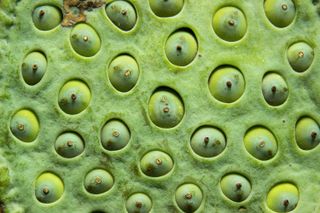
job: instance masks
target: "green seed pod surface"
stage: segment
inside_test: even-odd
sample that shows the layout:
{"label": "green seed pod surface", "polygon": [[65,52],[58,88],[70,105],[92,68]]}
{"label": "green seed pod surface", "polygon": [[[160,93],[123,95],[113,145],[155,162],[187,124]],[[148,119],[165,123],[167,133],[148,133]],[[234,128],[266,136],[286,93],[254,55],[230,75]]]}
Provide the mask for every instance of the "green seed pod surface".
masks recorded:
{"label": "green seed pod surface", "polygon": [[225,148],[226,144],[226,140],[224,134],[219,130],[213,127],[202,127],[197,130],[196,130],[191,139],[191,147],[193,151],[197,154],[202,157],[207,157],[207,158],[216,156],[220,154]]}
{"label": "green seed pod surface", "polygon": [[267,205],[272,211],[279,212],[289,212],[295,209],[298,203],[299,199],[299,192],[297,188],[297,187],[290,183],[282,183],[273,187],[269,192],[267,196]]}
{"label": "green seed pod surface", "polygon": [[140,162],[140,167],[143,173],[148,176],[151,177],[159,177],[167,174],[172,170],[174,163],[172,159],[169,155],[164,152],[160,151],[150,151],[143,156]]}
{"label": "green seed pod surface", "polygon": [[58,26],[62,20],[62,15],[60,9],[56,8],[58,7],[48,5],[44,5],[35,8],[32,14],[32,19],[35,26],[40,30],[47,31],[52,29]]}
{"label": "green seed pod surface", "polygon": [[130,196],[126,202],[126,209],[128,213],[149,213],[152,207],[152,202],[149,196],[143,193],[135,193],[131,195]]}
{"label": "green seed pod surface", "polygon": [[184,4],[184,1],[182,0],[149,0],[150,7],[151,9],[157,16],[162,17],[169,17],[177,15],[182,9]]}
{"label": "green seed pod surface", "polygon": [[39,201],[47,204],[52,203],[60,199],[64,192],[64,185],[61,179],[56,175],[52,173],[48,172],[42,174],[36,179],[35,184],[35,195],[38,200]]}
{"label": "green seed pod surface", "polygon": [[46,58],[44,54],[39,52],[30,52],[24,59],[21,68],[22,76],[25,82],[29,85],[34,85],[38,83],[41,80],[45,73],[47,68],[47,62]]}
{"label": "green seed pod surface", "polygon": [[292,23],[295,17],[296,13],[295,5],[294,4],[292,0],[265,0],[264,7],[265,12],[267,17],[272,24],[277,27],[281,28],[286,27]]}
{"label": "green seed pod surface", "polygon": [[103,146],[106,150],[113,151],[119,150],[124,148],[128,143],[130,139],[130,132],[128,128],[122,121],[118,120],[111,120],[106,123],[103,127],[101,131],[101,142]]}
{"label": "green seed pod surface", "polygon": [[73,132],[66,132],[60,135],[59,135],[54,144],[56,152],[63,157],[68,158],[72,158],[77,156],[81,154],[84,150],[84,143],[81,137],[77,134]]}
{"label": "green seed pod surface", "polygon": [[295,134],[296,141],[299,147],[304,150],[310,150],[315,148],[320,142],[320,129],[318,123],[313,119],[309,117],[306,117],[299,119],[296,125]]}
{"label": "green seed pod surface", "polygon": [[109,79],[111,83],[118,91],[123,92],[127,92],[131,90],[136,84],[138,80],[140,72],[139,69],[138,65],[135,59],[132,57],[128,55],[121,55],[117,57],[116,57],[111,63],[108,69],[108,73]]}
{"label": "green seed pod surface", "polygon": [[296,71],[297,72],[303,72],[307,70],[311,65],[314,59],[314,51],[312,47],[308,44],[304,42],[297,42],[290,46],[287,51],[287,56],[290,66],[291,64],[292,69]]}
{"label": "green seed pod surface", "polygon": [[15,113],[11,119],[10,128],[13,135],[19,139],[24,142],[30,142],[34,141],[37,137],[40,129],[40,125],[36,115],[31,111],[27,109],[22,109]]}
{"label": "green seed pod surface", "polygon": [[110,190],[112,187],[114,183],[114,180],[111,174],[108,172],[102,169],[97,169],[90,171],[86,176],[84,182],[85,189],[90,193],[95,194],[101,194],[106,192]]}
{"label": "green seed pod surface", "polygon": [[77,114],[81,112],[87,108],[90,102],[91,98],[91,93],[88,87],[84,82],[77,80],[72,80],[68,82],[61,88],[61,89],[59,93],[58,102],[60,107],[65,113],[70,114]]}
{"label": "green seed pod surface", "polygon": [[246,134],[244,138],[244,144],[247,151],[254,157],[260,160],[268,160],[274,157],[277,152],[278,149],[277,142],[274,136],[270,131],[263,127],[254,127],[249,130]]}
{"label": "green seed pod surface", "polygon": [[287,100],[289,91],[288,88],[287,84],[283,77],[278,74],[274,73],[267,73],[269,74],[265,75],[262,81],[262,91],[265,101],[269,104],[273,106],[278,106],[282,104]]}
{"label": "green seed pod surface", "polygon": [[169,61],[173,64],[179,66],[185,66],[191,63],[194,59],[196,55],[198,50],[198,46],[196,38],[190,33],[185,31],[177,31],[170,35],[165,45],[165,53]]}
{"label": "green seed pod surface", "polygon": [[222,67],[215,70],[211,75],[209,79],[209,89],[212,95],[218,100],[225,103],[231,103],[237,100],[241,97],[244,92],[245,88],[245,81],[241,72],[237,69],[236,68],[227,66],[228,67]]}
{"label": "green seed pod surface", "polygon": [[203,199],[203,195],[201,189],[196,185],[191,183],[187,183],[178,187],[175,193],[175,199],[178,206],[181,210],[188,213],[190,212],[194,212],[199,208],[201,204]]}
{"label": "green seed pod surface", "polygon": [[81,24],[77,24],[72,30],[70,35],[70,39],[71,45],[75,52],[82,56],[89,57],[93,56],[100,50],[101,46],[101,41],[99,36],[95,29],[93,29],[90,25],[82,23]]}
{"label": "green seed pod surface", "polygon": [[148,106],[149,115],[151,119],[152,122],[156,125],[163,128],[170,128],[174,127],[179,124],[183,117],[184,113],[184,106],[179,96],[170,91],[163,90],[159,90],[154,93],[151,97]]}
{"label": "green seed pod surface", "polygon": [[242,11],[237,8],[233,7],[225,7],[218,10],[213,17],[213,28],[216,34],[222,39],[229,42],[234,42],[239,40],[244,37],[247,31],[247,23],[246,18]]}
{"label": "green seed pod surface", "polygon": [[130,3],[126,1],[122,0],[117,0],[112,2],[106,6],[106,12],[109,19],[118,27],[122,30],[127,31],[131,30],[135,25],[137,20],[137,16],[136,11],[133,5]]}
{"label": "green seed pod surface", "polygon": [[237,174],[230,174],[228,175],[227,175],[222,178],[220,183],[221,189],[224,195],[231,200],[235,202],[241,202],[247,199],[251,192],[251,185],[249,181],[244,176]]}

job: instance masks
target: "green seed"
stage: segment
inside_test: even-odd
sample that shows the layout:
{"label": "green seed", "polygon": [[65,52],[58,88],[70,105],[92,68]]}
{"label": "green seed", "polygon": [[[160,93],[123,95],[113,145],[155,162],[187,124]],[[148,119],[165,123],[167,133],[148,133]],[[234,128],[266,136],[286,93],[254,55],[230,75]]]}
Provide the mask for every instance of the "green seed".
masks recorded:
{"label": "green seed", "polygon": [[244,176],[237,174],[230,174],[228,175],[227,175],[222,178],[220,183],[221,189],[224,195],[231,200],[235,202],[241,202],[247,199],[251,192],[251,185],[249,181]]}
{"label": "green seed", "polygon": [[320,142],[320,129],[318,123],[313,119],[309,117],[306,117],[299,119],[296,125],[295,134],[296,141],[299,147],[304,150],[310,150],[316,147]]}
{"label": "green seed", "polygon": [[299,199],[299,192],[297,188],[297,187],[290,183],[282,183],[273,187],[269,192],[267,196],[267,205],[272,211],[279,212],[289,212],[295,209],[298,203]]}
{"label": "green seed", "polygon": [[74,51],[83,56],[88,57],[94,56],[100,49],[101,47],[101,41],[99,36],[97,32],[91,26],[87,24],[81,23],[82,24],[77,24],[72,30],[71,32],[70,39],[71,44]]}
{"label": "green seed", "polygon": [[287,100],[288,96],[288,88],[287,84],[283,78],[283,77],[278,74],[274,73],[267,73],[269,74],[265,75],[262,81],[262,90],[264,98],[268,104],[272,105],[273,106],[278,106],[282,104]]}
{"label": "green seed", "polygon": [[157,16],[162,17],[168,17],[177,15],[182,9],[184,4],[184,1],[182,0],[149,0],[150,7],[151,9]]}
{"label": "green seed", "polygon": [[119,150],[125,147],[128,143],[130,139],[130,132],[127,126],[122,121],[118,120],[112,120],[107,122],[104,126],[101,131],[101,142],[103,146],[106,150],[112,151]]}
{"label": "green seed", "polygon": [[106,12],[109,19],[118,27],[122,30],[127,31],[131,30],[135,25],[137,20],[137,15],[134,6],[130,3],[126,1],[122,0],[117,0],[112,2],[106,6]]}
{"label": "green seed", "polygon": [[165,53],[169,61],[173,64],[179,66],[185,66],[191,63],[194,59],[196,55],[198,50],[198,46],[196,38],[190,33],[185,31],[178,31],[169,36],[169,37],[166,43],[165,48]]}
{"label": "green seed", "polygon": [[175,194],[175,199],[178,206],[182,211],[187,212],[193,212],[197,210],[200,206],[202,202],[203,198],[203,195],[201,190],[198,186],[194,184],[188,183],[189,184],[184,184],[178,187]]}
{"label": "green seed", "polygon": [[52,203],[58,200],[59,200],[64,192],[64,185],[61,179],[56,175],[49,172],[47,172],[42,174],[36,179],[35,186],[35,195],[38,200],[43,203]]}
{"label": "green seed", "polygon": [[126,209],[128,213],[149,213],[152,207],[152,202],[149,196],[143,193],[137,193],[130,195],[126,202]]}
{"label": "green seed", "polygon": [[244,92],[245,88],[245,81],[240,71],[234,67],[226,66],[227,67],[223,67],[216,69],[210,77],[209,82],[209,89],[212,95],[218,100],[222,102],[229,103],[233,102],[240,98]]}
{"label": "green seed", "polygon": [[157,90],[151,97],[148,105],[149,115],[153,123],[158,126],[164,128],[171,128],[179,124],[183,117],[184,113],[184,106],[182,101],[178,95],[171,91],[161,90]]}
{"label": "green seed", "polygon": [[290,46],[287,51],[287,58],[293,70],[295,70],[297,72],[303,72],[307,70],[311,65],[314,59],[314,51],[312,47],[308,44],[304,42],[297,42]]}
{"label": "green seed", "polygon": [[90,91],[88,87],[84,82],[77,80],[72,80],[68,82],[60,89],[59,96],[58,100],[60,108],[66,113],[69,114],[76,114],[81,112],[88,107],[89,104],[91,99],[91,95]]}
{"label": "green seed", "polygon": [[40,125],[36,115],[31,111],[27,109],[22,109],[15,113],[11,119],[10,128],[13,135],[19,139],[24,142],[30,142],[34,141],[37,137],[39,133]]}
{"label": "green seed", "polygon": [[22,76],[25,82],[30,85],[34,85],[38,83],[41,80],[45,73],[47,68],[47,62],[46,58],[44,54],[39,52],[30,52],[24,59],[21,68]]}
{"label": "green seed", "polygon": [[62,15],[60,9],[54,6],[44,5],[45,6],[40,6],[35,8],[32,14],[32,19],[35,26],[40,30],[47,31],[52,29],[59,25],[62,20]]}
{"label": "green seed", "polygon": [[233,7],[225,7],[218,10],[213,17],[213,28],[216,34],[222,39],[231,42],[237,41],[244,37],[246,33],[247,29],[247,22],[245,16],[242,11],[237,8]]}
{"label": "green seed", "polygon": [[171,171],[173,167],[173,163],[174,164],[172,159],[169,155],[164,152],[160,151],[150,151],[143,156],[140,162],[140,167],[143,173],[148,176],[153,177],[159,177],[165,175]]}
{"label": "green seed", "polygon": [[246,149],[251,155],[260,160],[268,160],[275,156],[277,152],[278,147],[277,146],[277,142],[274,136],[270,131],[263,127],[254,127],[247,132],[244,138],[244,144]]}
{"label": "green seed", "polygon": [[111,83],[115,88],[121,92],[127,92],[133,88],[136,84],[138,80],[140,72],[139,69],[138,65],[135,59],[132,57],[128,55],[121,55],[117,57],[111,62],[111,63],[108,70],[108,75]]}
{"label": "green seed", "polygon": [[67,158],[72,158],[77,156],[81,154],[84,150],[84,143],[81,137],[77,134],[73,132],[67,132],[62,134],[56,139],[55,144],[55,149],[60,156]]}
{"label": "green seed", "polygon": [[212,157],[216,156],[221,153],[224,149],[226,145],[226,140],[224,134],[219,130],[213,127],[202,127],[197,130],[196,130],[191,139],[191,147],[194,152],[202,157]]}
{"label": "green seed", "polygon": [[265,0],[264,7],[265,12],[267,17],[272,24],[277,27],[282,28],[287,26],[291,24],[295,18],[296,12],[295,6],[292,0]]}
{"label": "green seed", "polygon": [[95,194],[100,194],[106,192],[111,189],[114,183],[113,177],[112,177],[110,173],[102,169],[97,169],[90,171],[86,176],[84,182],[85,189],[90,193]]}

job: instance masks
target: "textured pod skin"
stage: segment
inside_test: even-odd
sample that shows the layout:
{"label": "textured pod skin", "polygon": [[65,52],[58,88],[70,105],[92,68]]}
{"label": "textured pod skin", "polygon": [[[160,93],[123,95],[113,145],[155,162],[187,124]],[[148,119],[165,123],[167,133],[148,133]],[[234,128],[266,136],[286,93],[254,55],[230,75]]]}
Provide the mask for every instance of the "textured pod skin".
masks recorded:
{"label": "textured pod skin", "polygon": [[305,42],[297,42],[290,46],[287,51],[287,56],[290,66],[291,64],[292,69],[296,71],[297,72],[303,72],[307,70],[311,65],[314,59],[314,51],[312,47],[308,44]]}
{"label": "textured pod skin", "polygon": [[140,162],[140,167],[143,173],[148,176],[153,177],[159,177],[167,174],[172,170],[174,162],[170,156],[164,152],[160,151],[150,151],[143,156]]}
{"label": "textured pod skin", "polygon": [[152,202],[149,196],[143,193],[135,193],[131,195],[130,196],[126,202],[126,211],[129,213],[149,213],[152,207]]}
{"label": "textured pod skin", "polygon": [[63,157],[68,158],[72,158],[77,156],[81,154],[84,150],[84,143],[81,137],[77,134],[73,132],[67,132],[60,135],[59,136],[56,140],[55,143],[55,149],[57,153]]}
{"label": "textured pod skin", "polygon": [[292,23],[295,17],[296,13],[295,5],[294,4],[292,0],[265,0],[264,7],[266,15],[270,22],[275,26],[281,28],[286,27]]}
{"label": "textured pod skin", "polygon": [[52,173],[48,172],[42,174],[36,179],[35,184],[35,195],[38,200],[39,201],[43,203],[48,203],[46,204],[52,203],[60,199],[64,192],[64,185],[62,181],[59,177]]}
{"label": "textured pod skin", "polygon": [[182,9],[184,4],[184,0],[149,0],[150,7],[155,14],[160,17],[169,17],[177,15]]}
{"label": "textured pod skin", "polygon": [[318,123],[313,119],[309,117],[304,117],[300,119],[299,119],[296,125],[295,134],[296,141],[299,147],[304,150],[310,150],[315,148],[320,142],[320,129]]}
{"label": "textured pod skin", "polygon": [[269,192],[267,196],[267,204],[270,209],[276,212],[289,212],[295,209],[298,204],[299,198],[299,192],[297,188],[297,187],[290,183],[282,183],[273,187]]}
{"label": "textured pod skin", "polygon": [[122,30],[127,31],[131,30],[135,25],[137,20],[137,15],[134,6],[128,2],[123,0],[116,0],[107,5],[106,10],[107,15],[112,22],[119,28]]}
{"label": "textured pod skin", "polygon": [[34,85],[38,83],[41,80],[45,73],[47,68],[47,62],[46,58],[44,54],[40,52],[30,52],[24,59],[21,68],[22,76],[25,82],[29,85]]}
{"label": "textured pod skin", "polygon": [[251,192],[251,185],[249,181],[243,176],[238,174],[230,174],[223,177],[220,182],[221,189],[224,195],[231,200],[235,202],[241,202],[247,199]]}
{"label": "textured pod skin", "polygon": [[269,74],[265,75],[262,81],[262,91],[264,98],[268,104],[272,105],[273,106],[278,106],[282,104],[287,100],[289,91],[288,86],[286,82],[283,78],[283,77],[278,74],[274,73],[267,73]]}
{"label": "textured pod skin", "polygon": [[35,26],[40,30],[46,31],[51,30],[59,25],[62,19],[62,15],[60,10],[57,8],[53,6],[48,5],[44,5],[35,8],[32,14],[32,19]]}
{"label": "textured pod skin", "polygon": [[85,189],[90,193],[95,194],[99,194],[104,193],[111,189],[114,183],[113,177],[112,177],[110,173],[102,169],[97,169],[90,171],[86,176],[84,182]]}
{"label": "textured pod skin", "polygon": [[193,212],[197,210],[200,206],[202,202],[203,198],[203,195],[201,190],[197,185],[189,183],[187,183],[178,187],[175,193],[175,199],[178,206],[183,212]]}

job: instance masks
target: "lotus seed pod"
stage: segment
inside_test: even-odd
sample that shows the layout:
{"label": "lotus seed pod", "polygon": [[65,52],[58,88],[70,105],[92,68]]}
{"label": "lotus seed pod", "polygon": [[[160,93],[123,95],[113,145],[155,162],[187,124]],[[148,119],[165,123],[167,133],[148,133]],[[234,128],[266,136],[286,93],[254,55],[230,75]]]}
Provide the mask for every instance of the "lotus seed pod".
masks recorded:
{"label": "lotus seed pod", "polygon": [[235,202],[241,202],[247,199],[251,192],[251,185],[249,181],[244,176],[237,174],[230,174],[223,177],[220,182],[221,189],[224,195],[231,200]]}
{"label": "lotus seed pod", "polygon": [[184,4],[184,1],[182,0],[149,0],[150,7],[151,9],[157,16],[162,17],[168,17],[177,15],[182,9]]}
{"label": "lotus seed pod", "polygon": [[254,157],[260,160],[268,160],[275,156],[277,152],[277,142],[274,136],[270,131],[263,127],[254,127],[249,130],[246,134],[244,138],[244,144],[247,151]]}
{"label": "lotus seed pod", "polygon": [[136,11],[133,5],[130,3],[126,1],[122,0],[117,0],[112,2],[106,6],[106,12],[109,19],[118,27],[122,30],[127,31],[131,30],[135,25],[137,20],[137,16]]}
{"label": "lotus seed pod", "polygon": [[196,38],[190,33],[185,31],[178,31],[169,36],[169,37],[166,43],[165,48],[165,53],[169,61],[173,64],[179,66],[185,66],[191,63],[194,59],[196,55],[198,50],[198,46]]}
{"label": "lotus seed pod", "polygon": [[101,41],[99,36],[97,32],[91,26],[87,24],[81,23],[82,24],[77,24],[72,30],[70,36],[70,40],[72,47],[76,53],[77,53],[82,56],[89,57],[93,56],[100,50],[101,46]]}
{"label": "lotus seed pod", "polygon": [[152,207],[152,202],[149,196],[143,193],[136,193],[134,194],[133,194],[127,199],[126,204],[126,209],[128,213],[149,213]]}
{"label": "lotus seed pod", "polygon": [[101,131],[101,142],[103,146],[106,150],[113,151],[119,150],[125,147],[128,143],[130,139],[130,132],[128,128],[122,121],[118,120],[111,120],[106,123],[103,127]]}
{"label": "lotus seed pod", "polygon": [[299,42],[292,45],[288,48],[287,55],[288,60],[293,70],[294,70],[297,72],[303,72],[307,70],[311,65],[314,59],[314,51],[312,47],[308,44],[304,42]]}
{"label": "lotus seed pod", "polygon": [[178,187],[175,193],[175,199],[178,206],[181,210],[188,213],[190,212],[194,212],[199,208],[201,204],[203,199],[203,195],[201,190],[197,185],[189,183],[185,184],[184,184]]}
{"label": "lotus seed pod", "polygon": [[81,154],[84,150],[84,143],[81,137],[77,134],[73,132],[67,132],[60,135],[59,135],[54,144],[56,152],[63,157],[68,158],[72,158],[77,156]]}
{"label": "lotus seed pod", "polygon": [[15,113],[11,119],[10,128],[13,135],[19,139],[24,142],[30,142],[34,141],[37,137],[39,132],[40,126],[39,122],[36,115],[31,111],[27,109],[22,109]]}
{"label": "lotus seed pod", "polygon": [[209,80],[209,89],[212,95],[218,100],[222,102],[229,103],[233,102],[240,98],[244,92],[245,88],[245,81],[241,72],[237,69],[236,68],[227,66],[228,67],[223,67],[216,69],[210,77]]}
{"label": "lotus seed pod", "polygon": [[179,124],[183,117],[184,113],[184,106],[179,96],[173,92],[164,90],[157,90],[151,97],[148,106],[149,115],[153,123],[158,126],[164,128],[170,128],[174,127]]}
{"label": "lotus seed pod", "polygon": [[140,167],[143,173],[148,176],[153,177],[159,177],[168,174],[172,169],[174,164],[172,158],[167,154],[161,151],[150,151],[143,156],[140,162]]}
{"label": "lotus seed pod", "polygon": [[219,130],[213,127],[202,127],[197,130],[196,130],[191,139],[191,147],[193,151],[197,154],[202,157],[213,157],[219,155],[224,149],[226,145],[226,140],[224,134]]}
{"label": "lotus seed pod", "polygon": [[62,15],[60,9],[54,6],[44,5],[45,6],[40,6],[35,8],[32,14],[32,19],[35,26],[40,30],[47,31],[52,29],[58,26],[62,20]]}
{"label": "lotus seed pod", "polygon": [[242,11],[237,8],[233,7],[225,7],[218,10],[213,17],[213,28],[216,34],[222,39],[226,41],[232,42],[237,41],[244,37],[246,33],[247,29],[247,22],[245,16]]}
{"label": "lotus seed pod", "polygon": [[87,108],[89,104],[91,99],[91,95],[90,91],[88,87],[84,82],[77,80],[72,80],[64,84],[59,93],[58,101],[60,107],[65,113],[70,114],[77,114],[81,112]]}
{"label": "lotus seed pod", "polygon": [[302,117],[304,118],[299,119],[296,125],[295,131],[295,135],[296,141],[299,147],[304,150],[310,150],[315,148],[320,142],[320,129],[318,123],[313,119],[309,117]]}
{"label": "lotus seed pod", "polygon": [[41,80],[45,73],[47,68],[47,62],[46,58],[44,54],[39,52],[32,52],[27,55],[24,59],[21,68],[22,76],[25,82],[30,85],[34,85],[38,83]]}
{"label": "lotus seed pod", "polygon": [[283,77],[278,74],[274,73],[267,73],[269,74],[265,75],[262,81],[262,91],[264,98],[268,104],[272,105],[273,106],[278,106],[282,104],[287,100],[288,94],[288,88],[287,84],[283,78]]}
{"label": "lotus seed pod", "polygon": [[111,189],[114,183],[113,177],[112,177],[110,173],[102,169],[97,169],[90,171],[86,176],[84,182],[85,189],[90,193],[95,194],[99,194],[104,193]]}
{"label": "lotus seed pod", "polygon": [[132,57],[128,55],[121,55],[117,57],[111,62],[111,63],[108,70],[108,75],[111,83],[115,88],[121,92],[127,92],[131,90],[136,84],[138,80],[140,72],[139,69],[138,65],[135,59]]}
{"label": "lotus seed pod", "polygon": [[277,27],[282,28],[287,26],[291,24],[295,18],[296,12],[295,6],[292,0],[265,0],[264,7],[265,12],[267,17],[272,24]]}
{"label": "lotus seed pod", "polygon": [[267,196],[267,205],[272,211],[279,212],[289,212],[295,209],[298,203],[299,199],[299,192],[297,188],[297,187],[290,183],[282,183],[273,187],[269,192]]}
{"label": "lotus seed pod", "polygon": [[43,203],[48,203],[46,204],[52,203],[60,199],[64,192],[64,185],[61,179],[56,175],[52,173],[48,172],[42,174],[36,179],[35,184],[35,195],[38,200],[39,201]]}

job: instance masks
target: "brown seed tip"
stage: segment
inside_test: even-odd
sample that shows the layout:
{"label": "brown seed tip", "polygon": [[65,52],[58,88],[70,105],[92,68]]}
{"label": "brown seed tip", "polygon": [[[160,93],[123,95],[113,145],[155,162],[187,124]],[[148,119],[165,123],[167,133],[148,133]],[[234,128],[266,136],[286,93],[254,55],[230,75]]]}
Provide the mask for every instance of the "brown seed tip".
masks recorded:
{"label": "brown seed tip", "polygon": [[116,130],[113,130],[112,132],[112,136],[117,137],[119,137],[120,136],[120,132]]}
{"label": "brown seed tip", "polygon": [[121,13],[123,16],[126,16],[128,11],[126,10],[122,10]]}
{"label": "brown seed tip", "polygon": [[179,45],[177,45],[176,50],[180,52],[182,51],[182,47]]}
{"label": "brown seed tip", "polygon": [[23,131],[24,129],[24,125],[22,124],[18,124],[17,128],[19,129],[17,130]]}
{"label": "brown seed tip", "polygon": [[168,113],[170,111],[169,108],[170,107],[164,107],[163,110],[164,113]]}
{"label": "brown seed tip", "polygon": [[305,57],[304,56],[304,52],[303,51],[299,51],[298,53],[298,57],[301,58]]}
{"label": "brown seed tip", "polygon": [[228,21],[228,23],[230,26],[234,26],[235,25],[235,21],[231,19],[231,20]]}
{"label": "brown seed tip", "polygon": [[71,94],[71,100],[74,102],[77,98],[76,94]]}
{"label": "brown seed tip", "polygon": [[209,137],[207,135],[205,138],[204,136],[204,142],[206,146],[209,142]]}
{"label": "brown seed tip", "polygon": [[242,185],[241,183],[236,183],[236,189],[239,190],[241,189]]}
{"label": "brown seed tip", "polygon": [[191,193],[187,193],[186,195],[185,193],[185,198],[188,199],[192,199],[192,194]]}
{"label": "brown seed tip", "polygon": [[317,136],[317,133],[313,131],[311,134],[312,141],[313,140],[315,140]]}
{"label": "brown seed tip", "polygon": [[156,159],[156,163],[157,165],[161,165],[162,164],[162,160],[160,159]]}
{"label": "brown seed tip", "polygon": [[38,68],[37,64],[33,64],[32,67],[33,72],[36,72]]}
{"label": "brown seed tip", "polygon": [[96,184],[101,184],[102,182],[101,178],[97,176],[95,179]]}
{"label": "brown seed tip", "polygon": [[68,147],[72,147],[73,146],[73,142],[71,141],[67,141],[67,145]]}
{"label": "brown seed tip", "polygon": [[142,203],[138,201],[137,201],[135,205],[137,209],[138,207],[139,209],[142,208]]}
{"label": "brown seed tip", "polygon": [[41,18],[45,15],[45,11],[41,10],[39,12],[39,18]]}
{"label": "brown seed tip", "polygon": [[230,88],[232,87],[232,82],[231,81],[227,81],[226,84],[227,87]]}
{"label": "brown seed tip", "polygon": [[273,92],[271,93],[276,93],[277,89],[276,86],[272,86],[271,91]]}
{"label": "brown seed tip", "polygon": [[131,69],[130,71],[129,69],[125,71],[124,75],[125,77],[129,77],[131,74]]}
{"label": "brown seed tip", "polygon": [[83,36],[83,40],[86,42],[87,42],[89,38],[87,37],[89,36]]}
{"label": "brown seed tip", "polygon": [[286,207],[288,207],[289,203],[289,199],[288,201],[287,199],[283,201],[283,205]]}
{"label": "brown seed tip", "polygon": [[262,148],[265,146],[265,142],[263,141],[262,140],[259,144],[259,147]]}
{"label": "brown seed tip", "polygon": [[49,193],[49,189],[46,187],[44,188],[43,189],[43,193],[47,195]]}
{"label": "brown seed tip", "polygon": [[285,12],[288,8],[288,5],[286,4],[282,4],[281,7]]}

